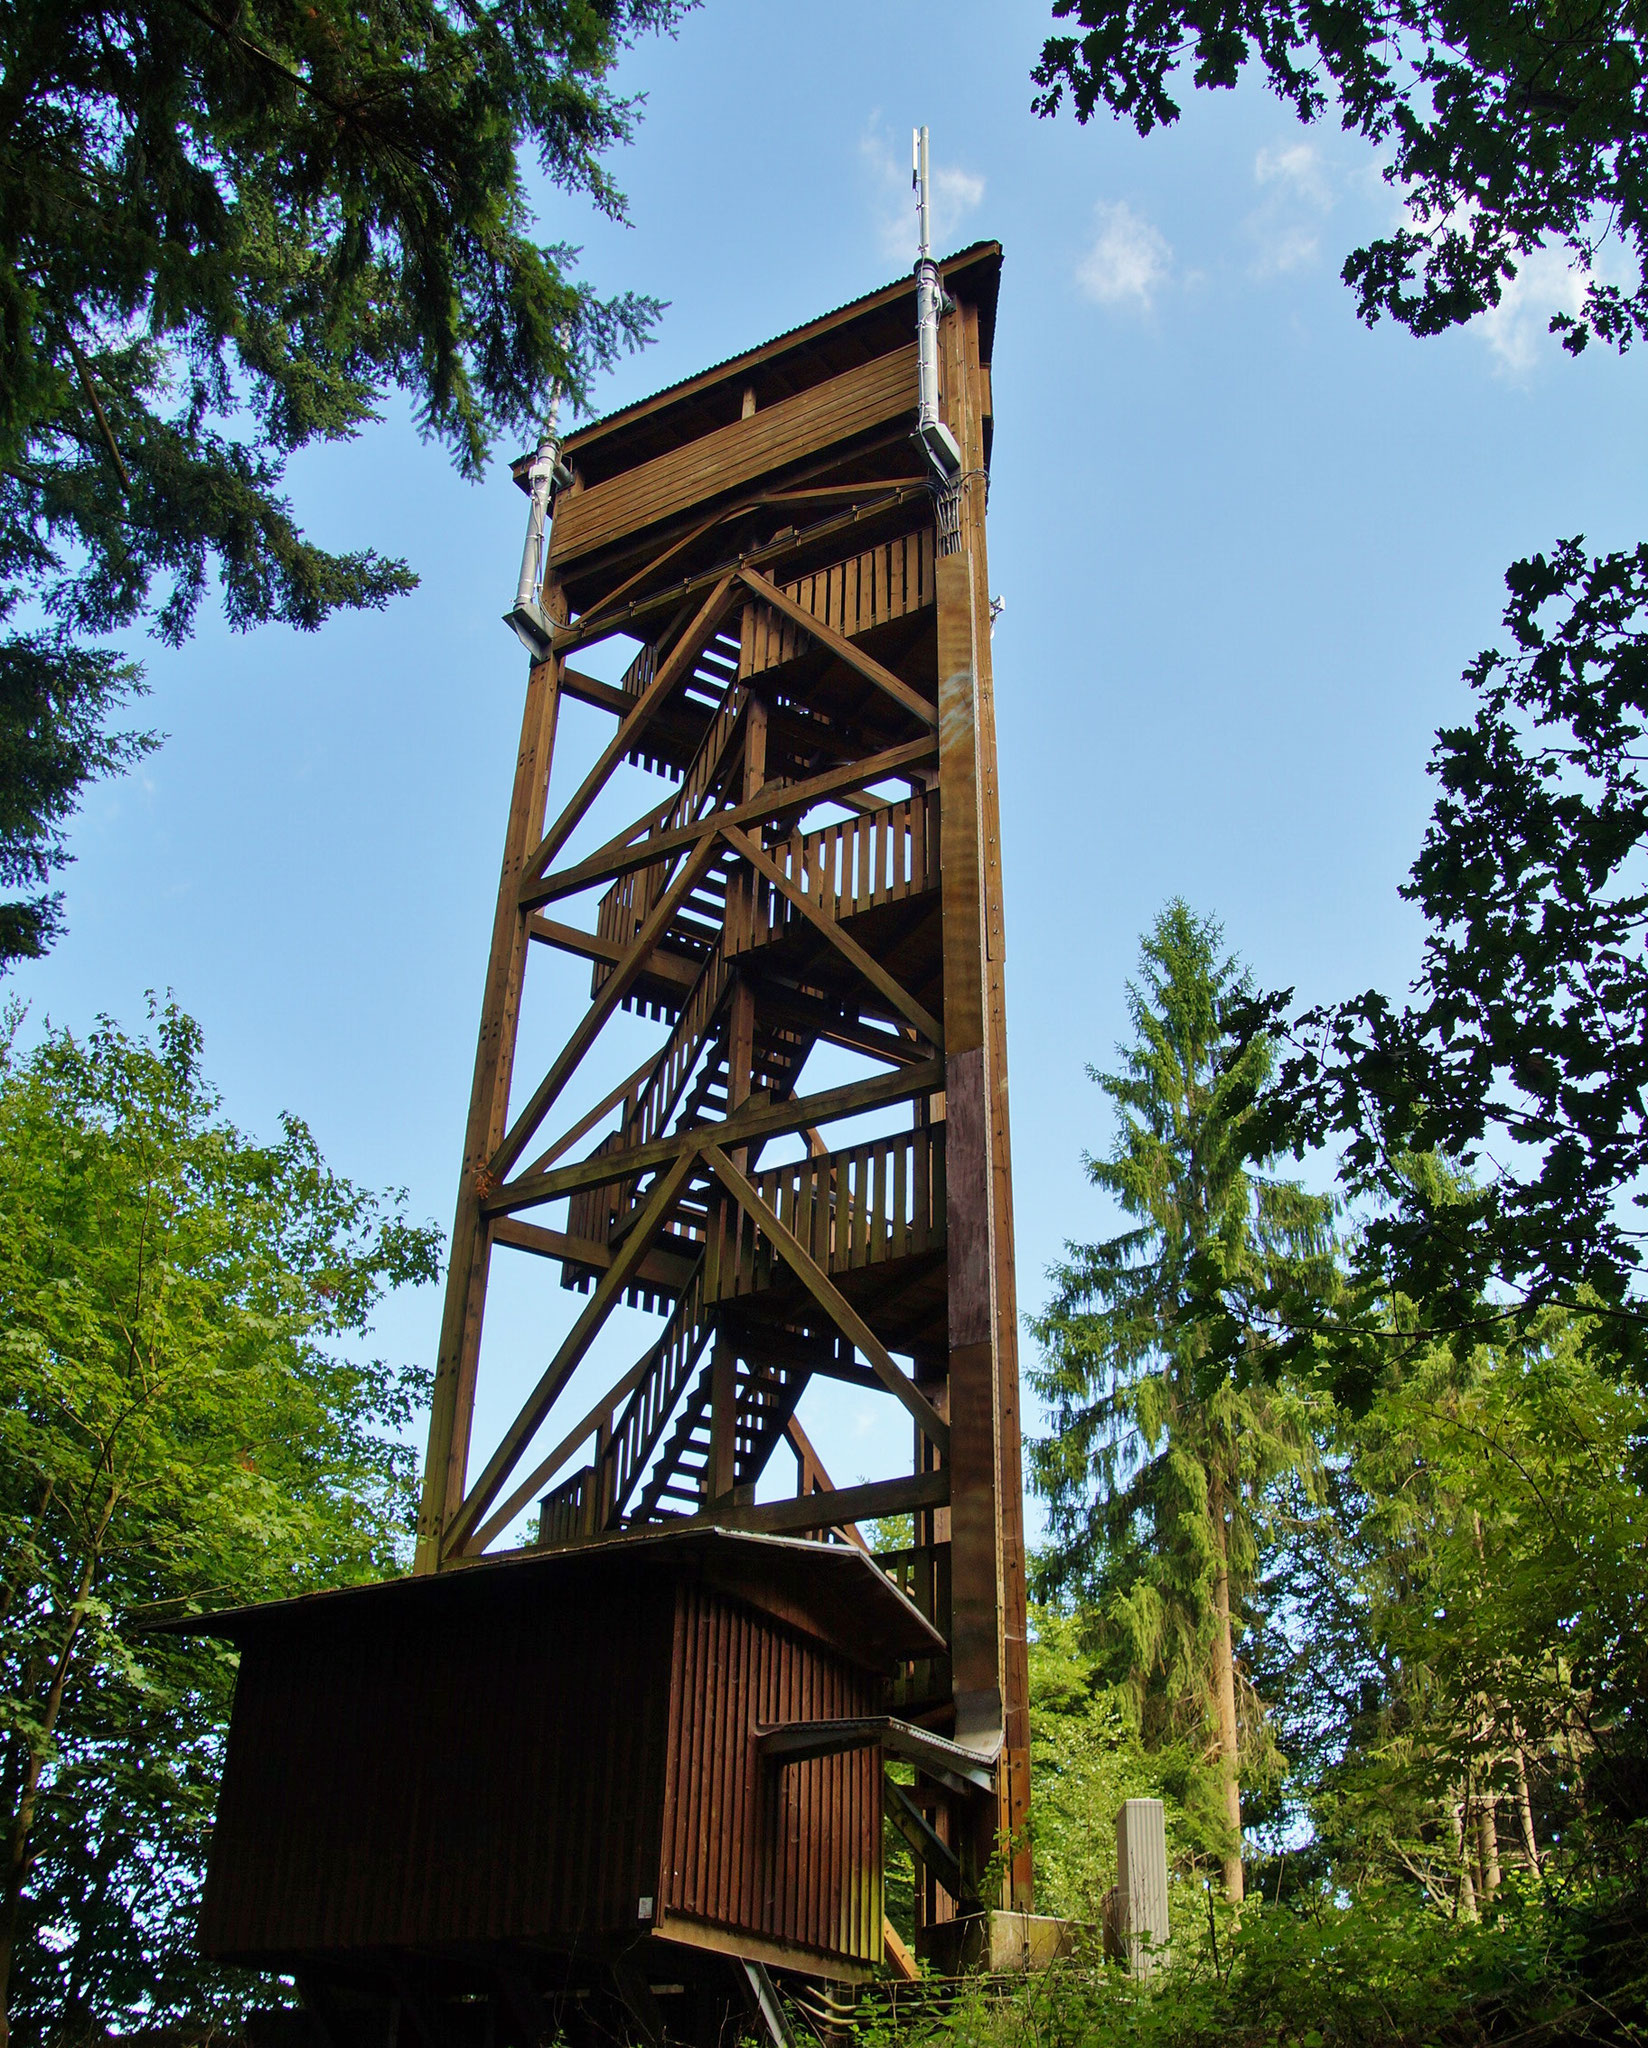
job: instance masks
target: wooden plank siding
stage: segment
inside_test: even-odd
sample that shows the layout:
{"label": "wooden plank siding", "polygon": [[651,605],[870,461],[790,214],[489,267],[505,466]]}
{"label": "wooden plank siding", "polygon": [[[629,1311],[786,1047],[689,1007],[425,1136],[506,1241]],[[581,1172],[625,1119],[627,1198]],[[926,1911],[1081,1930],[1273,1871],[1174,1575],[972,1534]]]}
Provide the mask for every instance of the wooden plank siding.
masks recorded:
{"label": "wooden plank siding", "polygon": [[880,1689],[823,1646],[752,1614],[710,1588],[682,1585],[677,1602],[668,1749],[684,1766],[671,1775],[663,1823],[659,1932],[690,1941],[696,1926],[754,1936],[836,1973],[841,1960],[869,1967],[880,1961],[882,1904],[880,1757],[873,1749],[782,1765],[759,1756],[756,1729],[784,1721],[844,1718],[871,1710]]}
{"label": "wooden plank siding", "polygon": [[240,1663],[227,1763],[202,1910],[200,1944],[208,1956],[272,1969],[377,1972],[398,1957],[518,1949],[587,1958],[621,1954],[653,1932],[700,1947],[742,1937],[795,1952],[824,1975],[862,1977],[880,1956],[880,1764],[872,1751],[780,1768],[759,1758],[756,1728],[778,1722],[878,1712],[887,1675],[937,1640],[865,1563],[815,1545],[707,1532],[609,1550],[597,1546],[499,1570],[351,1590],[189,1623],[238,1643]]}
{"label": "wooden plank siding", "polygon": [[685,512],[705,500],[754,481],[915,409],[917,394],[916,349],[904,346],[801,394],[715,430],[591,488],[567,495],[556,507],[551,536],[550,566],[557,570],[636,531]]}
{"label": "wooden plank siding", "polygon": [[560,1941],[579,1928],[595,1939],[634,1936],[637,1898],[652,1888],[657,1859],[665,1754],[670,1585],[627,1581],[624,1602],[567,1601],[535,1588],[502,1626],[490,1599],[446,1601],[436,1628],[344,1611],[275,1624],[245,1642],[199,1935],[208,1956],[289,1968],[294,1958],[479,1941]]}

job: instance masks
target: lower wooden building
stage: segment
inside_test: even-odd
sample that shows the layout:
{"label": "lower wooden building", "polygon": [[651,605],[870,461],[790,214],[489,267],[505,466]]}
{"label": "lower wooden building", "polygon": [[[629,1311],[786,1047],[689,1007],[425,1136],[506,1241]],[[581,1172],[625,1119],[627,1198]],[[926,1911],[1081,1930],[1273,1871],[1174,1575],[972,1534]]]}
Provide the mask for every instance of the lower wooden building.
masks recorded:
{"label": "lower wooden building", "polygon": [[[868,1977],[883,1952],[881,1752],[900,1726],[884,1718],[895,1676],[943,1647],[935,1630],[868,1556],[850,1545],[702,1529],[652,1533],[214,1615],[186,1625],[236,1643],[241,1668],[200,1931],[209,1956],[296,1976],[315,2010],[368,1993],[423,2000],[426,2011],[498,1998],[506,2015],[527,1998],[563,2028],[565,1999],[621,1989],[635,2006],[693,1977],[696,1957],[730,1957],[848,1983]],[[429,2029],[441,2041],[463,2033],[445,2021]]]}

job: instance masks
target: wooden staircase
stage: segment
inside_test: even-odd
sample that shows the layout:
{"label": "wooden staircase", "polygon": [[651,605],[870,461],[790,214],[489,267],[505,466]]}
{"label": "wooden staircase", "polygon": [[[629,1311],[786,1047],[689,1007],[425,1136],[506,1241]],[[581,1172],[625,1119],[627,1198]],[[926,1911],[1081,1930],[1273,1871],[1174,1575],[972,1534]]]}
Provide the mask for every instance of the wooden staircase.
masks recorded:
{"label": "wooden staircase", "polygon": [[[705,1364],[693,1386],[673,1430],[625,1519],[632,1523],[661,1522],[677,1514],[701,1513],[708,1504],[708,1477],[712,1452],[711,1421],[712,1364]],[[807,1371],[778,1364],[761,1365],[741,1356],[735,1361],[734,1486],[753,1486],[784,1433],[807,1382]]]}
{"label": "wooden staircase", "polygon": [[[720,803],[723,782],[737,759],[738,721],[748,702],[748,687],[737,679],[738,640],[718,633],[698,660],[688,686],[689,701],[702,706],[708,715],[698,747],[683,772],[648,757],[645,764],[664,773],[679,773],[681,786],[673,802],[653,816],[647,839],[693,824]],[[727,860],[706,873],[676,914],[659,950],[700,962],[708,958],[725,924]],[[662,862],[637,868],[617,879],[602,897],[597,914],[597,935],[615,945],[628,947],[668,885],[668,868]],[[679,999],[666,987],[642,979],[621,1006],[658,1019],[671,1015]],[[612,972],[611,964],[598,960],[592,969],[591,998],[597,996]],[[632,663],[631,675],[640,672],[642,688],[650,678],[653,650],[646,648],[647,667]]]}

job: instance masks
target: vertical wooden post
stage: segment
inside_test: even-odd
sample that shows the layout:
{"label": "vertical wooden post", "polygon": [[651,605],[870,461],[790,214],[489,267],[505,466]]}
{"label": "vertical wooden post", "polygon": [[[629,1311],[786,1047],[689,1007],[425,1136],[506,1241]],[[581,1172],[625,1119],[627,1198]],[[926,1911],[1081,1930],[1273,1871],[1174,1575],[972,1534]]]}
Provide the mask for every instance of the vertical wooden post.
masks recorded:
{"label": "vertical wooden post", "polygon": [[[985,1671],[985,1605],[992,1625],[988,1646],[995,1710],[1004,1734],[995,1833],[1010,1847],[1001,1903],[1028,1911],[1033,1877],[1026,1834],[1029,1788],[1028,1696],[1015,1277],[1007,1084],[1003,909],[985,519],[984,408],[976,307],[955,306],[942,324],[945,417],[964,455],[956,535],[937,563],[941,796],[946,1011],[948,1251],[950,1282],[953,1568],[958,1724]],[[961,1462],[986,1455],[993,1464],[988,1487]],[[987,1501],[991,1572],[984,1572]],[[960,1658],[965,1633],[970,1661]]]}
{"label": "vertical wooden post", "polygon": [[[449,1263],[413,1570],[422,1574],[439,1569],[444,1529],[463,1501],[491,1241],[481,1209],[487,1164],[507,1130],[509,1093],[527,951],[527,916],[517,904],[524,860],[542,837],[559,699],[560,661],[553,654],[533,664],[529,674],[484,994]],[[565,615],[559,591],[552,581],[544,586],[544,610],[554,619]]]}
{"label": "vertical wooden post", "polygon": [[736,1479],[736,1357],[732,1344],[725,1335],[717,1333],[711,1368],[711,1438],[706,1479],[708,1505],[731,1501]]}
{"label": "vertical wooden post", "polygon": [[[755,992],[741,969],[736,974],[730,1000],[728,1031],[728,1110],[737,1109],[749,1099],[753,1085]],[[741,796],[747,799],[757,793],[765,779],[767,712],[766,702],[753,697],[746,710]],[[752,926],[756,876],[743,871],[728,886],[741,892],[747,901],[746,930]],[[731,1156],[741,1172],[749,1162],[748,1148],[739,1147]],[[746,605],[742,639],[748,649],[752,606]]]}

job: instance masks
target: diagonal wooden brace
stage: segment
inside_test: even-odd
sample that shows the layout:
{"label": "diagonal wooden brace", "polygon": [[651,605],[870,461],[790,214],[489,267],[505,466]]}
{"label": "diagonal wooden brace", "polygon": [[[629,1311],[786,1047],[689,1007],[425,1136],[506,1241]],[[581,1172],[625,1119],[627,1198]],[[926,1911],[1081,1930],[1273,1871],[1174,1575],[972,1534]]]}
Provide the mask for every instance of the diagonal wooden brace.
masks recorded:
{"label": "diagonal wooden brace", "polygon": [[647,837],[655,813],[639,820],[572,867],[544,876],[528,871],[518,894],[521,907],[529,908],[578,893],[625,872],[650,865],[691,846],[724,824],[741,825],[795,812],[913,768],[922,767],[937,758],[936,742],[929,737],[842,765],[794,785],[771,785],[730,811]]}
{"label": "diagonal wooden brace", "polygon": [[789,597],[765,574],[746,568],[738,573],[747,588],[764,602],[772,606],[905,709],[931,728],[938,726],[937,706],[927,699],[821,619]]}
{"label": "diagonal wooden brace", "polygon": [[746,859],[791,903],[893,1007],[942,1053],[943,1027],[902,985],[797,886],[749,833],[733,828],[724,830],[725,840]]}
{"label": "diagonal wooden brace", "polygon": [[885,1809],[888,1818],[904,1837],[915,1856],[952,1898],[960,1902],[964,1895],[960,1859],[938,1835],[905,1787],[889,1776],[884,1776]]}
{"label": "diagonal wooden brace", "polygon": [[726,575],[714,586],[704,603],[598,759],[554,825],[525,863],[523,874],[539,875],[565,844],[619,761],[633,749],[644,731],[707,644],[735,598],[735,579]]}
{"label": "diagonal wooden brace", "polygon": [[665,1223],[678,1197],[697,1164],[697,1154],[688,1150],[657,1181],[634,1229],[628,1234],[585,1307],[454,1518],[442,1545],[447,1557],[461,1553],[518,1462]]}
{"label": "diagonal wooden brace", "polygon": [[724,1147],[771,1138],[935,1093],[945,1087],[946,1069],[943,1059],[929,1059],[894,1071],[861,1079],[818,1094],[772,1102],[757,1096],[722,1122],[607,1153],[596,1152],[576,1162],[504,1183],[482,1199],[485,1215],[508,1214],[548,1203],[586,1188],[609,1185],[668,1164],[684,1150],[697,1151],[706,1136],[717,1139]]}
{"label": "diagonal wooden brace", "polygon": [[605,1024],[641,972],[647,960],[683,900],[706,871],[718,848],[713,834],[698,843],[648,917],[547,1074],[521,1112],[487,1166],[487,1179],[495,1187],[517,1162],[541,1122]]}
{"label": "diagonal wooden brace", "polygon": [[897,1366],[887,1350],[796,1237],[763,1200],[754,1185],[717,1145],[706,1145],[703,1157],[717,1177],[756,1223],[833,1322],[865,1356],[884,1387],[906,1407],[922,1431],[944,1457],[949,1455],[949,1427],[933,1406]]}

